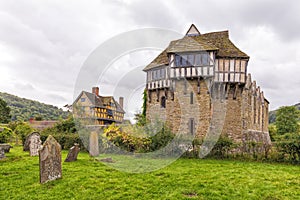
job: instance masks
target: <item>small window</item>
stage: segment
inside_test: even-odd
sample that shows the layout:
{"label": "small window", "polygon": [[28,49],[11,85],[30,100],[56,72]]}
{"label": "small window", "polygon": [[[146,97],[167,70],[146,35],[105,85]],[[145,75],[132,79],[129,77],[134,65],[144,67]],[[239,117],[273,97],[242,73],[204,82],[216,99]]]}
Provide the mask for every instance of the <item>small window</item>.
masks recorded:
{"label": "small window", "polygon": [[187,66],[188,64],[187,59],[187,55],[182,55],[182,66]]}
{"label": "small window", "polygon": [[187,93],[187,80],[185,78],[184,83],[184,95],[188,94]]}
{"label": "small window", "polygon": [[190,118],[189,123],[189,131],[191,135],[194,135],[194,118]]}
{"label": "small window", "polygon": [[81,102],[85,102],[85,98],[81,98]]}
{"label": "small window", "polygon": [[196,66],[200,66],[201,64],[201,59],[200,54],[196,54],[195,57],[195,64]]}
{"label": "small window", "polygon": [[179,55],[175,55],[175,66],[180,66],[181,64],[181,56]]}
{"label": "small window", "polygon": [[188,64],[189,66],[193,66],[194,64],[194,54],[190,54],[187,56]]}
{"label": "small window", "polygon": [[164,108],[166,107],[166,98],[167,97],[163,96],[161,98],[161,107]]}
{"label": "small window", "polygon": [[165,69],[161,69],[161,78],[165,78]]}
{"label": "small window", "polygon": [[193,104],[194,100],[194,93],[192,91],[190,94],[190,104]]}
{"label": "small window", "polygon": [[208,59],[209,57],[207,53],[205,53],[201,55],[202,59],[202,65],[208,65],[209,61],[208,63]]}

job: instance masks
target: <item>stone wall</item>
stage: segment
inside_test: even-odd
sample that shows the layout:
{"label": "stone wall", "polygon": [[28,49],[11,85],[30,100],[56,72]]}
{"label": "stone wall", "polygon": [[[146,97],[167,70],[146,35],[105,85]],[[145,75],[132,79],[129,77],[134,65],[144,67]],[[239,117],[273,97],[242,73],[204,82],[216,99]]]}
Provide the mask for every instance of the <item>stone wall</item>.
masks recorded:
{"label": "stone wall", "polygon": [[[148,90],[147,114],[147,119],[152,121],[156,118],[165,121],[174,133],[191,134],[191,119],[193,119],[194,133],[198,138],[203,138],[212,128],[231,138],[235,142],[241,144],[248,140],[255,138],[253,141],[257,142],[259,141],[266,144],[270,144],[270,140],[268,132],[268,108],[269,104],[254,80],[252,83],[250,73],[247,78],[247,84],[229,83],[215,84],[210,87],[210,80],[196,79],[191,79],[187,80],[181,79],[173,80],[173,84],[171,89]],[[164,109],[162,105],[162,98],[166,98],[166,104]],[[248,138],[249,134],[255,136]],[[193,100],[191,103],[191,96]]]}
{"label": "stone wall", "polygon": [[[200,93],[198,93],[198,80],[195,79],[187,81],[182,79],[176,81],[174,87],[174,93],[172,94],[171,90],[152,90],[148,91],[148,96],[147,111],[146,115],[148,120],[152,121],[158,118],[166,122],[174,133],[191,134],[190,129],[190,120],[193,119],[194,127],[194,135],[201,137],[205,136],[208,130],[211,117],[211,102],[207,86],[204,80],[200,80],[200,88],[199,86]],[[166,107],[162,109],[161,100],[164,97],[166,97]],[[191,104],[191,92],[193,100]]]}

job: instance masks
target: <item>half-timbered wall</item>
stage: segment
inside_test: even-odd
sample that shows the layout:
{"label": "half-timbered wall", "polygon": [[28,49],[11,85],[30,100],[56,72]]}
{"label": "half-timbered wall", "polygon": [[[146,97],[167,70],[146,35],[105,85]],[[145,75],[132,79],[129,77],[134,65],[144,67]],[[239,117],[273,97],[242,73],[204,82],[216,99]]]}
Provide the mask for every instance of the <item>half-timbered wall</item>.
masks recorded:
{"label": "half-timbered wall", "polygon": [[244,59],[216,59],[215,64],[215,72],[214,81],[219,82],[229,82],[244,83],[246,82],[247,66],[248,61]]}

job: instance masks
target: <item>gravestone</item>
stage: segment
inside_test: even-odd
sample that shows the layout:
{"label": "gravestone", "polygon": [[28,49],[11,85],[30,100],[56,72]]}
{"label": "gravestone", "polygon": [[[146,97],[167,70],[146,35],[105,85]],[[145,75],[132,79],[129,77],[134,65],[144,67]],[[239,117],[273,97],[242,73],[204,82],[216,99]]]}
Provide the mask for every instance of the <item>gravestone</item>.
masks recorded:
{"label": "gravestone", "polygon": [[0,149],[0,160],[6,157],[5,154],[5,152],[3,148],[1,146]]}
{"label": "gravestone", "polygon": [[2,148],[3,149],[5,153],[9,153],[10,149],[10,148],[14,148],[9,144],[7,144],[3,143],[5,144],[0,144],[0,148]]}
{"label": "gravestone", "polygon": [[40,174],[40,183],[45,183],[49,181],[55,180],[62,177],[62,173],[61,154],[61,147],[59,143],[57,142],[53,136],[49,135],[39,152],[39,156]]}
{"label": "gravestone", "polygon": [[89,154],[92,156],[98,156],[99,154],[99,149],[98,134],[96,131],[92,131],[90,135],[89,142]]}
{"label": "gravestone", "polygon": [[39,154],[39,152],[38,152],[42,145],[42,143],[40,139],[40,136],[36,134],[35,134],[30,137],[30,141],[29,146],[30,156],[38,156]]}
{"label": "gravestone", "polygon": [[115,161],[110,157],[108,158],[99,159],[101,160],[99,161],[110,163],[115,163]]}
{"label": "gravestone", "polygon": [[69,151],[66,160],[65,158],[65,162],[72,162],[77,160],[77,157],[80,150],[79,145],[80,144],[75,143],[73,147],[71,147]]}
{"label": "gravestone", "polygon": [[38,155],[38,151],[41,147],[42,141],[41,143],[40,134],[38,132],[34,132],[27,136],[27,137],[24,144],[23,150],[26,151],[30,151],[30,156],[36,156]]}

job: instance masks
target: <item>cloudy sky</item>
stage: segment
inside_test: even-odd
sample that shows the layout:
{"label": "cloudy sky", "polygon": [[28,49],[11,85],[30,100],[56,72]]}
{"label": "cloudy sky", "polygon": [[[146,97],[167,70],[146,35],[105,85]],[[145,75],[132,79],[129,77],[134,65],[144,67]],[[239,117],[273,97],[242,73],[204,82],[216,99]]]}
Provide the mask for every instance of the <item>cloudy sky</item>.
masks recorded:
{"label": "cloudy sky", "polygon": [[[20,1],[14,0],[10,1],[0,0],[0,91],[58,106],[62,106],[73,101],[75,84],[83,64],[92,52],[101,44],[120,34],[137,29],[154,27],[173,31],[184,34],[192,22],[196,25],[201,33],[223,30],[229,30],[230,38],[236,45],[250,56],[248,70],[260,86],[271,103],[270,108],[274,109],[280,106],[294,104],[300,101],[300,13],[300,1],[276,0],[253,0],[247,1],[225,0],[220,1],[214,0],[205,1],[193,0],[178,1],[144,0],[91,0],[87,1],[55,0],[44,1],[32,0]],[[129,72],[136,73],[139,80],[144,80],[144,74],[139,70],[160,52],[156,50],[144,50],[119,57],[111,64],[112,68],[121,73],[123,68],[134,66]],[[100,92],[105,95],[109,95],[114,84],[114,72],[108,70],[105,76],[105,81],[101,81]],[[140,84],[133,89],[138,92],[144,86]],[[132,102],[128,99],[127,103],[132,103],[139,107],[138,102]],[[140,96],[135,92],[131,92],[130,96]],[[121,94],[114,93],[117,99]],[[90,88],[81,88],[87,90]]]}

